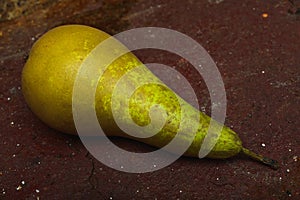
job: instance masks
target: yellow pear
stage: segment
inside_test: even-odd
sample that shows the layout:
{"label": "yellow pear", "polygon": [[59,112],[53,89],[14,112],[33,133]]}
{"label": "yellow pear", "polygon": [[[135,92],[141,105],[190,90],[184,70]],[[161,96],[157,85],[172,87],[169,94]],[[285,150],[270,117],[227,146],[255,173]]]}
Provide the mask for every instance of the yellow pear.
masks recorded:
{"label": "yellow pear", "polygon": [[[151,119],[150,112],[154,105],[159,105],[159,108],[165,111],[164,118],[166,122],[158,133],[151,137],[147,137],[141,133],[141,137],[133,137],[120,130],[115,121],[111,106],[112,102],[112,95],[118,81],[127,73],[137,67],[141,65],[139,73],[134,73],[128,77],[126,84],[133,86],[138,85],[141,81],[145,79],[149,81],[159,82],[159,79],[148,70],[133,54],[129,52],[117,59],[107,67],[102,76],[97,83],[97,88],[95,98],[95,108],[99,122],[108,136],[117,136],[135,139],[156,147],[162,147],[169,143],[175,136],[179,128],[181,120],[184,120],[186,124],[185,128],[186,132],[177,136],[182,143],[192,140],[189,147],[183,155],[197,157],[202,144],[207,132],[211,118],[203,113],[199,111],[177,96],[173,91],[163,84],[147,84],[137,89],[130,98],[129,103],[129,108],[130,117],[123,114],[123,108],[121,104],[116,109],[118,113],[118,120],[125,124],[130,123],[132,119],[138,126],[146,126],[151,123],[155,130],[155,125],[161,125],[160,120]],[[65,25],[53,29],[44,34],[33,46],[28,59],[22,73],[22,89],[26,102],[34,113],[45,123],[51,127],[62,132],[72,134],[76,134],[76,130],[73,119],[72,108],[72,98],[74,83],[81,64],[96,46],[106,39],[110,37],[107,33],[91,27],[80,25]],[[213,148],[206,157],[213,158],[227,158],[242,153],[262,162],[274,168],[278,167],[277,162],[254,153],[242,146],[242,142],[234,131],[227,127],[223,126],[221,133]],[[196,134],[194,135],[189,133],[189,127],[195,128]],[[122,101],[122,96],[116,95],[116,101]],[[181,107],[185,107],[185,112],[181,112]],[[105,52],[108,56],[114,52]]]}

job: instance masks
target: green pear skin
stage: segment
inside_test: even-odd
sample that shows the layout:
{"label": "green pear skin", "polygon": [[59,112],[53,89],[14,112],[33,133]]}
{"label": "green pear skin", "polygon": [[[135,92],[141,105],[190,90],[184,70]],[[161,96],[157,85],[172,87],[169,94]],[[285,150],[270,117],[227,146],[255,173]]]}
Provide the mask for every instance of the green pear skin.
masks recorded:
{"label": "green pear skin", "polygon": [[[117,136],[129,138],[140,141],[159,148],[163,147],[171,141],[177,133],[181,122],[185,122],[183,129],[187,131],[177,136],[182,143],[193,140],[191,144],[184,154],[186,156],[197,157],[203,141],[206,136],[211,118],[193,107],[178,96],[158,79],[148,68],[141,63],[138,58],[131,53],[127,53],[114,61],[104,72],[98,83],[95,98],[95,108],[99,122],[104,130],[106,135],[111,136]],[[34,44],[22,74],[22,86],[25,99],[32,110],[43,121],[51,127],[63,132],[72,134],[76,134],[75,126],[72,118],[72,95],[54,94],[52,86],[47,79],[47,70],[53,66],[59,71],[55,81],[64,83],[71,82],[65,89],[67,94],[72,94],[72,86],[80,66],[79,60],[84,60],[89,54],[88,50],[83,51],[84,47],[92,40],[100,43],[110,36],[104,32],[87,26],[79,25],[65,25],[53,29],[46,33]],[[126,81],[128,88],[139,86],[141,80],[146,80],[150,82],[161,83],[159,84],[149,84],[139,87],[130,98],[129,103],[129,107],[130,119],[123,115],[124,107],[122,103],[116,106],[117,118],[124,123],[131,123],[132,119],[138,126],[145,126],[151,123],[155,125],[156,121],[149,116],[150,108],[157,105],[165,111],[166,115],[166,122],[162,128],[156,135],[146,138],[141,138],[133,137],[123,132],[117,125],[114,117],[112,113],[112,95],[117,83],[124,75],[130,73]],[[206,157],[223,159],[231,157],[241,153],[249,156],[274,168],[278,168],[278,163],[275,161],[256,154],[243,147],[241,141],[236,133],[224,125],[217,141],[213,148]],[[44,63],[47,69],[43,75],[33,78],[36,83],[43,82],[45,89],[49,86],[48,92],[53,92],[50,96],[54,99],[48,99],[49,102],[39,102],[39,95],[32,96],[31,91],[35,91],[33,80],[27,78],[28,74],[33,73],[38,67],[39,63]],[[47,43],[48,55],[46,57],[60,57],[63,50],[65,58],[71,58],[74,54],[76,58],[76,64],[59,58],[59,62],[51,63],[51,59],[44,59],[37,52],[43,51],[45,47],[44,43]],[[50,102],[56,102],[56,108],[63,108],[63,110],[57,109],[51,110],[51,116],[43,117],[49,114],[46,109],[41,109]],[[122,102],[124,98],[120,95],[114,96],[116,101]],[[68,46],[61,46],[61,41],[70,41]],[[192,126],[196,130],[195,137],[189,131]],[[131,71],[139,66],[139,73]],[[181,107],[185,107],[185,112],[181,112]],[[93,44],[89,48],[94,48],[97,44]],[[39,68],[39,73],[43,73],[43,69]],[[71,41],[76,40],[76,47]],[[67,72],[72,67],[73,73]],[[47,42],[49,37],[52,43]],[[106,52],[108,56],[112,52]],[[64,123],[53,123],[54,121]],[[62,51],[56,51],[57,48]]]}
{"label": "green pear skin", "polygon": [[[180,98],[170,89],[162,83],[160,84],[149,84],[139,87],[132,95],[129,102],[129,112],[133,121],[140,126],[144,126],[151,123],[149,112],[151,107],[158,104],[167,114],[165,126],[153,137],[143,139],[135,138],[135,139],[157,147],[161,147],[169,143],[177,133],[181,120],[185,120],[188,127],[196,127],[197,131],[192,143],[184,155],[188,156],[197,157],[203,140],[207,133],[208,128],[211,118],[199,111],[192,106]],[[114,122],[111,109],[111,100],[113,91],[119,79],[137,66],[142,66],[142,69],[128,77],[126,81],[132,87],[139,86],[142,78],[154,83],[158,82],[158,78],[151,73],[132,53],[127,53],[116,60],[107,68],[100,79],[96,94],[96,112],[100,121],[102,126],[107,130],[106,134],[132,138],[127,134],[121,131]],[[217,142],[212,150],[207,156],[211,158],[226,158],[231,157],[239,153],[242,148],[242,144],[237,134],[230,129],[224,126],[219,137]],[[182,141],[191,139],[194,135],[188,132],[179,136]],[[122,112],[124,108],[120,107],[118,117],[123,121],[130,123],[131,120],[123,117]],[[122,102],[123,96],[116,96],[118,102]],[[181,107],[185,107],[187,112],[181,113]],[[197,120],[196,114],[200,120]]]}

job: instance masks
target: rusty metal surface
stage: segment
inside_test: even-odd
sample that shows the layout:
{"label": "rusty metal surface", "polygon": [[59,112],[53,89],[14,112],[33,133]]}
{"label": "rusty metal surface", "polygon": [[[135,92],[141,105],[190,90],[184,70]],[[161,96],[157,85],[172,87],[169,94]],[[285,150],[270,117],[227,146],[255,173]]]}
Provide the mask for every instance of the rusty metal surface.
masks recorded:
{"label": "rusty metal surface", "polygon": [[[25,1],[1,1],[0,6],[0,147],[0,199],[300,199],[300,171],[299,98],[300,72],[300,29],[299,2],[283,0],[279,1],[247,1],[219,0],[187,1],[174,0],[169,2],[160,0],[146,1],[97,0]],[[226,160],[181,158],[171,165],[159,171],[143,174],[128,174],[110,169],[92,157],[84,147],[78,137],[63,134],[49,128],[42,123],[31,113],[22,96],[20,80],[21,72],[29,51],[35,40],[52,27],[69,23],[85,24],[101,29],[112,34],[135,27],[154,26],[170,28],[187,34],[206,48],[217,63],[226,87],[228,103],[226,124],[238,132],[246,147],[278,160],[282,167],[276,171],[246,158],[238,157]],[[145,62],[158,62],[173,66],[185,75],[192,83],[197,92],[202,110],[209,113],[210,101],[204,82],[192,72],[188,63],[178,57],[161,51],[137,51],[138,57]],[[127,149],[143,151],[153,149],[145,145],[128,140],[114,138],[114,142]]]}

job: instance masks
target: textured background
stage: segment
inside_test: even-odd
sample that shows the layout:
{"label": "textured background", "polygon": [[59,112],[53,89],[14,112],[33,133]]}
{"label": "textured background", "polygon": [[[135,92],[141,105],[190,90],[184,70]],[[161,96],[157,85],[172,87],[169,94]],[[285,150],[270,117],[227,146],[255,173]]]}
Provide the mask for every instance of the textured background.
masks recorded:
{"label": "textured background", "polygon": [[[76,1],[66,0],[1,0],[0,5],[0,199],[300,199],[300,133],[299,129],[300,55],[300,3],[296,0],[265,1],[253,0],[238,1],[230,0],[220,0],[184,1],[140,0],[123,1],[119,0],[80,0]],[[84,24],[92,26],[113,34],[132,28],[148,26],[154,26],[170,28],[187,34],[206,48],[216,62],[224,80],[228,101],[226,124],[238,132],[245,146],[255,151],[278,160],[282,168],[276,171],[246,158],[238,157],[226,160],[220,160],[181,158],[171,165],[159,171],[143,174],[126,174],[106,167],[91,156],[84,147],[78,137],[66,135],[48,128],[33,115],[27,106],[22,95],[20,82],[21,72],[32,45],[43,33],[56,26],[71,23]],[[210,113],[210,99],[203,80],[195,75],[187,63],[179,57],[155,50],[143,50],[135,53],[142,61],[163,63],[174,67],[188,78],[197,92],[202,112]],[[152,150],[149,146],[128,140],[115,138],[113,141],[123,147],[135,151],[143,151]],[[263,13],[268,13],[267,17],[263,18]]]}

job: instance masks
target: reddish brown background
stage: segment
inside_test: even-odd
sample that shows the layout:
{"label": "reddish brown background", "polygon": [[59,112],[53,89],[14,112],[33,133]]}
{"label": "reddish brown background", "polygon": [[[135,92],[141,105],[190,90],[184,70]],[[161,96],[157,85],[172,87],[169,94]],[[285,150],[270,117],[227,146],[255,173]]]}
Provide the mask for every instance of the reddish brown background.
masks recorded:
{"label": "reddish brown background", "polygon": [[[0,199],[300,199],[300,133],[299,129],[300,41],[300,30],[299,1],[273,1],[247,0],[243,1],[223,0],[182,1],[142,0],[123,1],[119,0],[82,0],[76,1],[66,0],[56,1],[48,0],[30,1],[16,0],[5,0],[0,3],[0,160]],[[31,113],[24,100],[20,88],[21,72],[32,44],[44,33],[55,26],[72,23],[86,24],[113,34],[132,28],[148,26],[155,26],[169,28],[185,33],[197,41],[207,49],[216,62],[224,80],[227,93],[228,103],[226,124],[238,132],[246,147],[278,160],[282,168],[276,171],[245,158],[237,157],[223,161],[204,159],[181,158],[171,165],[159,171],[143,174],[129,174],[110,169],[93,158],[84,147],[78,137],[66,135],[50,129],[42,123]],[[191,71],[188,64],[180,58],[158,51],[138,51],[137,56],[145,62],[158,62],[174,66],[189,79],[197,92],[202,109],[209,113],[210,101],[204,82]],[[144,144],[122,139],[113,139],[119,145],[132,150],[147,150],[152,149]],[[267,19],[262,17],[262,13],[268,13]]]}

